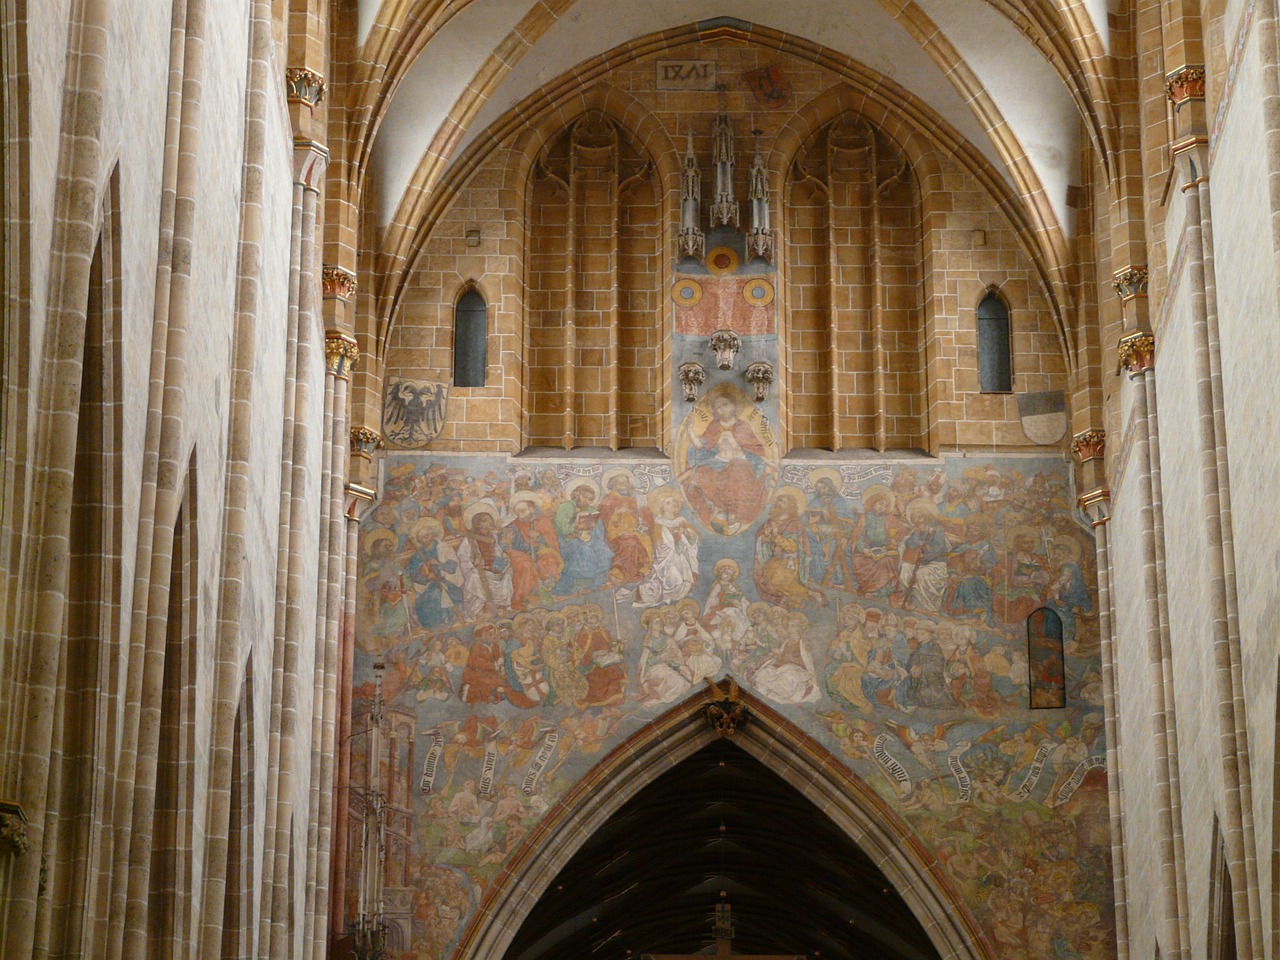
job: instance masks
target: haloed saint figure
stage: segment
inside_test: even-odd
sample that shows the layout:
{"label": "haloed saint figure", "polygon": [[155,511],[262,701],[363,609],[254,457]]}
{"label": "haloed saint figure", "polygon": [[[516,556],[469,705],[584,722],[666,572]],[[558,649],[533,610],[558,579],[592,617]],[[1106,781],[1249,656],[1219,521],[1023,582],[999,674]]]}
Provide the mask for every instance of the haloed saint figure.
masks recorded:
{"label": "haloed saint figure", "polygon": [[688,503],[702,525],[711,532],[727,536],[736,534],[754,522],[767,502],[777,478],[779,454],[777,442],[766,420],[743,391],[729,384],[722,384],[708,391],[682,423],[677,443],[676,460],[679,481]]}

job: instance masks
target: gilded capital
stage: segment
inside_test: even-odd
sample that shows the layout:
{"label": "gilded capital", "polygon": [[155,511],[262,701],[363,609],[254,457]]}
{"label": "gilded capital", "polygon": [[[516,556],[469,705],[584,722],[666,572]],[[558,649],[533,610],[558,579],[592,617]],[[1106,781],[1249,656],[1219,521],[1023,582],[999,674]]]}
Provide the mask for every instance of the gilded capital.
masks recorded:
{"label": "gilded capital", "polygon": [[382,436],[377,432],[365,426],[359,426],[351,428],[350,437],[350,449],[352,454],[368,461],[372,460],[373,453],[382,445]]}
{"label": "gilded capital", "polygon": [[1082,494],[1078,499],[1079,507],[1095,528],[1108,522],[1110,518],[1110,491],[1104,487]]}
{"label": "gilded capital", "polygon": [[302,103],[313,109],[323,100],[326,88],[325,78],[315,71],[305,67],[291,67],[286,72],[287,99],[291,102]]}
{"label": "gilded capital", "polygon": [[1122,301],[1126,302],[1139,298],[1145,298],[1148,293],[1149,274],[1146,265],[1131,265],[1123,268],[1113,275],[1113,287]]}
{"label": "gilded capital", "polygon": [[338,299],[348,302],[353,298],[358,286],[356,273],[341,266],[323,266],[321,276],[323,295],[325,299]]}
{"label": "gilded capital", "polygon": [[1205,99],[1206,73],[1203,65],[1186,65],[1167,74],[1165,88],[1168,99],[1176,108],[1190,101]]}
{"label": "gilded capital", "polygon": [[1099,429],[1090,429],[1074,436],[1072,444],[1072,449],[1079,462],[1103,458],[1105,454],[1105,430]]}
{"label": "gilded capital", "polygon": [[345,334],[331,331],[326,334],[325,345],[328,372],[346,380],[360,357],[360,352],[356,340]]}
{"label": "gilded capital", "polygon": [[1133,377],[1155,367],[1155,340],[1151,333],[1140,332],[1123,338],[1119,341],[1118,352],[1120,363],[1129,373]]}

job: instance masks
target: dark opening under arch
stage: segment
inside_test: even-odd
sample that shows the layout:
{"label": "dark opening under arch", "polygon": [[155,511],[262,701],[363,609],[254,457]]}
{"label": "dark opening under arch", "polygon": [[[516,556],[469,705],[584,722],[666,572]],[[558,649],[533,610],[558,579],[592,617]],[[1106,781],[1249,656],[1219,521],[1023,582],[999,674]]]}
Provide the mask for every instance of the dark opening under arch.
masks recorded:
{"label": "dark opening under arch", "polygon": [[1008,308],[994,292],[990,292],[981,302],[977,309],[979,382],[981,392],[1012,392],[1012,365],[1011,332]]}
{"label": "dark opening under arch", "polygon": [[469,289],[459,299],[455,307],[454,342],[454,385],[460,387],[483,387],[486,381],[487,329],[487,305],[482,295],[476,289]]}
{"label": "dark opening under arch", "polygon": [[789,954],[837,960],[874,956],[888,960],[934,960],[939,956],[927,933],[887,878],[841,828],[787,782],[727,739],[715,740],[644,787],[612,815],[571,858],[527,916],[505,954],[506,960],[539,960],[575,956],[604,960],[637,960],[645,954],[693,953],[713,944],[712,920],[716,903],[732,904],[734,954]]}

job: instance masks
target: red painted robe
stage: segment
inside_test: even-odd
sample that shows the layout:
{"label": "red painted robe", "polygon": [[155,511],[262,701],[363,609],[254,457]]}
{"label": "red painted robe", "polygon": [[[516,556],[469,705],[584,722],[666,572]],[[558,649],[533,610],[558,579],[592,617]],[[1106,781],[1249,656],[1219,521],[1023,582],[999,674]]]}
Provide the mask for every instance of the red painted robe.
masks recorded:
{"label": "red painted robe", "polygon": [[615,553],[608,580],[613,584],[639,582],[649,570],[653,562],[652,517],[647,510],[641,510],[634,498],[611,490],[600,502],[599,512],[604,528],[606,545]]}
{"label": "red painted robe", "polygon": [[[729,523],[748,524],[756,517],[766,501],[768,492],[763,476],[757,476],[755,464],[764,459],[767,454],[760,439],[746,422],[739,419],[728,425],[714,419],[701,436],[701,450],[696,455],[705,461],[692,468],[686,489],[691,505],[704,524],[709,524],[714,513],[718,510],[724,513]],[[717,455],[722,439],[729,434],[741,452],[729,458]]]}
{"label": "red painted robe", "polygon": [[581,652],[580,666],[586,671],[587,692],[578,703],[582,706],[604,706],[623,700],[628,679],[625,665],[613,642],[605,630],[583,626],[577,636],[578,648]]}
{"label": "red painted robe", "polygon": [[548,584],[556,582],[564,566],[553,522],[546,516],[537,516],[527,521],[513,520],[504,529],[504,541],[508,558],[512,565],[512,610],[522,610],[530,594]]}

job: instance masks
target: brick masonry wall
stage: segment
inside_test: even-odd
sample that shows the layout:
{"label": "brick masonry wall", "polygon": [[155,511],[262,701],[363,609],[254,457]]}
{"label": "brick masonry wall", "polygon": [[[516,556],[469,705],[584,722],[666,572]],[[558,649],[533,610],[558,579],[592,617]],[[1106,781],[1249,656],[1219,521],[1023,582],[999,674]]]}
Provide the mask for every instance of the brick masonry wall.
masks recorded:
{"label": "brick masonry wall", "polygon": [[[977,387],[976,307],[989,288],[997,287],[1012,309],[1015,393],[1067,389],[1066,365],[1059,336],[1033,269],[1005,216],[975,179],[946,157],[930,157],[938,173],[910,169],[881,195],[882,290],[888,362],[885,378],[888,447],[945,450],[1032,449],[1019,421],[1015,395],[982,394]],[[556,145],[564,121],[544,139],[519,135],[480,164],[422,243],[420,259],[395,318],[386,355],[388,378],[451,381],[452,306],[461,285],[473,281],[493,292],[489,380],[485,388],[453,389],[447,421],[432,450],[512,451],[524,446],[563,446],[566,375],[561,320],[566,309],[567,206],[550,184],[525,174],[536,157],[568,160],[568,144]],[[866,447],[874,442],[874,393],[867,313],[872,303],[867,184],[853,176],[833,189],[838,214],[829,239],[825,204],[793,184],[772,201],[784,251],[778,309],[783,330],[793,331],[783,349],[780,391],[787,447],[830,447],[836,419],[846,425],[841,446]],[[576,250],[574,307],[580,351],[601,351],[608,346],[595,326],[605,308],[618,310],[621,331],[662,329],[671,308],[661,278],[674,262],[674,221],[664,222],[648,187],[638,186],[619,200],[623,213],[603,218],[605,199],[575,182],[579,247],[590,217],[605,251]],[[752,129],[767,147],[797,109],[837,84],[837,78],[818,65],[759,49],[715,44],[697,48],[727,86],[723,102],[738,129],[735,193],[744,211]],[[674,387],[673,371],[654,365],[641,374],[628,361],[664,347],[647,339],[618,347],[623,366],[617,399],[610,399],[609,372],[579,357],[574,374],[576,436],[569,444],[609,446],[616,404],[620,446],[666,446],[664,410]],[[683,132],[692,129],[703,179],[704,220],[712,195],[709,125],[720,103],[715,92],[658,90],[653,58],[643,58],[615,68],[601,82],[634,98],[629,114],[656,125],[683,151]],[[783,106],[768,107],[753,96],[742,76],[769,64],[778,66],[792,88]],[[829,316],[835,296],[838,399],[831,401]],[[889,136],[877,138],[884,158],[901,154]],[[675,160],[654,155],[656,138],[648,136],[644,149],[650,162]],[[465,247],[465,231],[479,228],[481,247]],[[671,173],[658,186],[670,197],[679,188]],[[621,123],[623,153],[636,131]],[[887,158],[879,171],[882,183],[895,171]]]}

